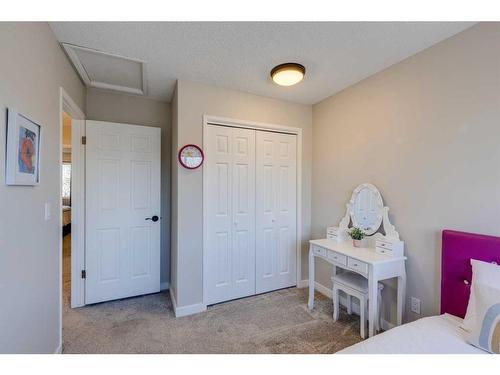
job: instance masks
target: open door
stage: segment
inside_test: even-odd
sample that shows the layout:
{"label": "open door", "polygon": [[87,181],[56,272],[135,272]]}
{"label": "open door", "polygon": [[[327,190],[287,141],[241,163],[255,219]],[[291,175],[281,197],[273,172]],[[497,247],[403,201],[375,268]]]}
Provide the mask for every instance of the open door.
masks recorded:
{"label": "open door", "polygon": [[85,303],[88,304],[145,294],[160,292],[160,170],[161,166],[160,135],[159,128],[96,121],[86,121],[86,268]]}

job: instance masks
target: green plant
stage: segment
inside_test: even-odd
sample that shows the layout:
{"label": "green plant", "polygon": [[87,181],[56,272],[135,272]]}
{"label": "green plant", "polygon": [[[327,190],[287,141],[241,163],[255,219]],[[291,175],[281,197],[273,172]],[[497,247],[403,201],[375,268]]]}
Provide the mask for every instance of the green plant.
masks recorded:
{"label": "green plant", "polygon": [[365,234],[363,230],[357,227],[353,227],[348,233],[353,240],[362,240],[365,236]]}

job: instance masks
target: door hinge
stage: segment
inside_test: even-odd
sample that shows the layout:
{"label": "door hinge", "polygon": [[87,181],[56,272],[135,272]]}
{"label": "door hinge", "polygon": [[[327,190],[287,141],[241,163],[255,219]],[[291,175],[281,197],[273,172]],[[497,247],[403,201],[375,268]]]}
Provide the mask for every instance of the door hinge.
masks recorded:
{"label": "door hinge", "polygon": [[86,279],[86,270],[82,270],[81,273],[81,277],[82,279]]}
{"label": "door hinge", "polygon": [[82,136],[81,143],[82,141],[82,145],[86,145],[87,143],[87,138],[86,136]]}

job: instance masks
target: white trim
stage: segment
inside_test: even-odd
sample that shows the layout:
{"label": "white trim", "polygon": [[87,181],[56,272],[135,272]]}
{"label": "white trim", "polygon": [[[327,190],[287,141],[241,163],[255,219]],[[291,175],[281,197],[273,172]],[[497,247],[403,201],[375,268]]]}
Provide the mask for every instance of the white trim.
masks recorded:
{"label": "white trim", "polygon": [[[63,260],[62,251],[62,199],[60,198],[62,195],[62,162],[63,144],[62,140],[63,132],[63,127],[62,112],[66,111],[74,118],[84,120],[85,115],[74,101],[61,86],[59,92],[59,143],[58,147],[59,151],[58,159],[59,167],[59,174],[58,187],[59,185],[58,204],[55,206],[58,207],[59,231],[59,291],[60,295],[59,304],[59,328],[60,346],[56,349],[62,351],[62,320],[63,298],[62,291],[63,285],[62,264]],[[79,304],[76,303],[73,307],[73,298],[76,302],[81,301],[83,307],[83,294],[78,292],[84,289],[84,280],[77,277],[71,277],[72,286],[72,308]],[[72,210],[72,230],[76,230],[81,231],[84,222],[80,216],[85,214],[82,211],[79,218]],[[74,268],[78,265],[74,264],[73,259],[84,259],[84,243],[83,239],[78,245],[79,252],[83,252],[83,257],[77,256],[72,256],[72,274],[75,275]],[[84,192],[84,180],[82,179],[79,191]],[[78,287],[73,287],[73,282],[77,283]],[[75,295],[73,295],[73,290],[75,290]]]}
{"label": "white trim", "polygon": [[176,307],[174,311],[176,318],[178,318],[204,312],[207,310],[207,306],[202,303],[198,303],[196,304],[179,307]]}
{"label": "white trim", "polygon": [[292,127],[283,125],[249,121],[237,119],[215,116],[207,115],[203,115],[203,122],[204,126],[208,125],[208,124],[242,128],[257,130],[271,131],[290,134],[294,134],[298,135],[302,133],[302,129],[297,127]]}
{"label": "white trim", "polygon": [[391,329],[396,327],[396,325],[388,321],[383,318],[381,318],[380,321],[380,327],[383,331],[387,331]]}
{"label": "white trim", "polygon": [[177,305],[175,297],[173,288],[169,288],[169,293],[172,304],[172,307],[175,315],[175,310],[177,309]]}
{"label": "white trim", "polygon": [[175,317],[178,318],[199,313],[203,312],[207,310],[207,306],[205,304],[199,303],[191,305],[184,306],[178,307],[175,298],[174,293],[172,288],[170,288],[169,291]]}
{"label": "white trim", "polygon": [[320,293],[329,298],[332,299],[332,289],[329,288],[323,285],[316,281],[315,282],[315,290],[316,290]]}
{"label": "white trim", "polygon": [[[207,115],[203,115],[202,139],[203,145],[203,149],[206,149],[206,129],[209,124],[257,130],[277,132],[289,134],[293,134],[297,136],[297,193],[296,197],[297,201],[296,222],[296,240],[297,244],[296,255],[296,283],[297,288],[301,282],[302,227],[302,132],[302,128],[281,125],[257,122]],[[203,218],[203,231],[202,235],[203,247],[203,273],[202,277],[203,283],[203,301],[206,305],[207,297],[206,293],[207,289],[205,271],[205,264],[207,264],[206,253],[206,236],[204,235],[207,231],[207,221]],[[205,186],[207,186],[207,177],[202,167],[203,180],[202,185],[203,196],[202,194],[203,208],[202,214],[205,219],[205,217],[204,213],[208,211],[206,205],[207,199]]]}
{"label": "white trim", "polygon": [[85,280],[80,277],[81,271],[85,269],[85,149],[81,142],[81,137],[85,135],[85,120],[72,118],[72,137],[71,162],[72,170],[71,195],[72,199],[71,210],[71,276],[71,308],[81,307],[85,305]]}
{"label": "white trim", "polygon": [[60,343],[54,352],[54,354],[62,354],[62,343]]}
{"label": "white trim", "polygon": [[[332,300],[333,291],[332,290],[316,281],[315,282],[315,290]],[[395,327],[396,325],[388,321],[381,317],[381,329],[385,331],[389,330]],[[358,315],[360,314],[359,306],[359,302],[358,304],[355,299],[352,302],[352,312]],[[300,281],[300,288],[304,288],[308,287],[309,283],[309,279],[305,279]],[[347,304],[347,298],[340,296],[339,303],[346,308]]]}
{"label": "white trim", "polygon": [[169,282],[167,281],[165,282],[161,282],[160,285],[160,291],[169,290],[170,286]]}
{"label": "white trim", "polygon": [[308,279],[302,279],[304,280],[300,280],[297,284],[297,288],[307,288],[308,286]]}

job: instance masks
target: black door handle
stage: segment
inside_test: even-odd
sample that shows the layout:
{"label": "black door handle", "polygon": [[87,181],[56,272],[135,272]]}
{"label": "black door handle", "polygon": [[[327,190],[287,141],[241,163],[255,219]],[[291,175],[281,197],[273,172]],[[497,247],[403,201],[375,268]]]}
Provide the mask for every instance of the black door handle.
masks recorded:
{"label": "black door handle", "polygon": [[160,219],[159,218],[157,215],[152,216],[151,218],[147,218],[144,220],[152,220],[150,221],[156,222]]}

